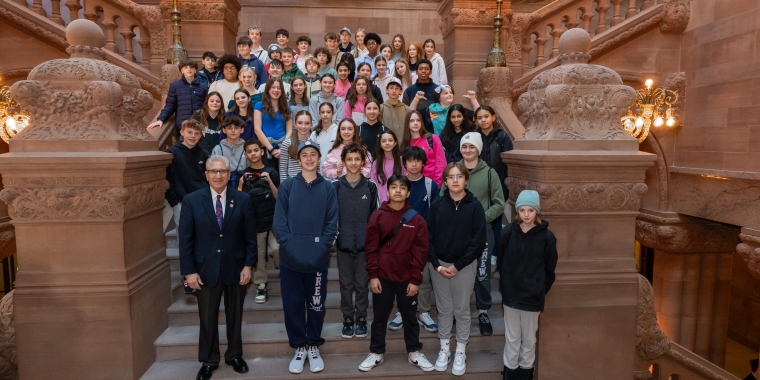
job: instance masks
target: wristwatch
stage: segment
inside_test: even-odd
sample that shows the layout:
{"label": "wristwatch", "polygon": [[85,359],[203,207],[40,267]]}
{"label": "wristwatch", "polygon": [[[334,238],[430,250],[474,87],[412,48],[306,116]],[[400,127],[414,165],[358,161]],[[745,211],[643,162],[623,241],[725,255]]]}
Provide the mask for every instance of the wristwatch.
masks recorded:
{"label": "wristwatch", "polygon": [[436,269],[436,272],[440,272],[440,271],[443,267],[439,265]]}

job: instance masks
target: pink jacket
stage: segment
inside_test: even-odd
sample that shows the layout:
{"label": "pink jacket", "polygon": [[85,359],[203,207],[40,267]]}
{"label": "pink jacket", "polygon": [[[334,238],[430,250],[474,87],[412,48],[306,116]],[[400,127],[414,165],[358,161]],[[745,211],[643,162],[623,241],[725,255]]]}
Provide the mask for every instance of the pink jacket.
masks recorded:
{"label": "pink jacket", "polygon": [[345,85],[340,79],[336,78],[335,85],[334,93],[340,97],[344,99],[346,98],[347,94],[351,87],[352,84],[353,83],[347,80],[346,81]]}
{"label": "pink jacket", "polygon": [[[364,115],[363,117],[365,103],[366,105],[367,97],[365,96],[359,96],[356,103],[352,109],[347,99],[344,106],[344,111],[343,118],[350,118],[354,120],[358,126],[364,121]],[[362,113],[361,120],[353,119],[353,113]]]}
{"label": "pink jacket", "polygon": [[421,148],[426,152],[427,162],[422,171],[423,175],[432,179],[440,187],[443,181],[442,177],[444,168],[446,167],[447,163],[444,151],[440,140],[437,135],[433,134],[432,133],[433,147],[431,148],[427,138],[423,137],[413,138],[410,142],[409,146],[416,146]]}
{"label": "pink jacket", "polygon": [[[326,178],[334,180],[346,174],[345,165],[341,173],[337,172],[338,163],[341,162],[341,154],[344,147],[343,143],[329,152],[325,161],[322,165],[322,175]],[[371,155],[368,154],[362,172],[364,176],[369,178],[371,167]]]}
{"label": "pink jacket", "polygon": [[[378,196],[380,203],[390,200],[389,199],[387,188],[387,183],[380,184],[376,171],[378,160],[374,160],[372,163],[370,175],[370,179],[377,184],[378,192]],[[386,182],[393,174],[393,167],[394,163],[392,157],[383,157],[383,170],[386,176]],[[408,173],[402,163],[401,169],[402,175],[406,176]]]}

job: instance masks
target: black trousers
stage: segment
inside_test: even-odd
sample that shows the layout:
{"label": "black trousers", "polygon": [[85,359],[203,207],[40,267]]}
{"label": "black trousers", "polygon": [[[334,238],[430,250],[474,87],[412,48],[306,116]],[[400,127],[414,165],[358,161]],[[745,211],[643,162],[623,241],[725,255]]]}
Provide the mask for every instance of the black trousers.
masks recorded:
{"label": "black trousers", "polygon": [[220,302],[223,294],[225,307],[228,346],[225,355],[225,360],[231,360],[242,357],[243,348],[241,330],[243,304],[246,293],[246,286],[236,284],[226,286],[220,278],[216,287],[208,287],[202,286],[201,290],[197,292],[200,322],[199,352],[198,359],[204,365],[214,366],[219,364],[220,360],[218,318]]}
{"label": "black trousers", "polygon": [[373,298],[374,318],[371,327],[371,335],[370,352],[378,354],[384,354],[386,345],[385,341],[389,316],[393,309],[394,301],[396,301],[403,320],[404,338],[406,346],[407,352],[413,352],[422,350],[422,345],[419,340],[420,328],[416,318],[417,306],[417,295],[410,297],[406,297],[408,282],[401,283],[388,281],[382,278],[379,278],[381,285],[383,291],[379,294],[372,293]]}

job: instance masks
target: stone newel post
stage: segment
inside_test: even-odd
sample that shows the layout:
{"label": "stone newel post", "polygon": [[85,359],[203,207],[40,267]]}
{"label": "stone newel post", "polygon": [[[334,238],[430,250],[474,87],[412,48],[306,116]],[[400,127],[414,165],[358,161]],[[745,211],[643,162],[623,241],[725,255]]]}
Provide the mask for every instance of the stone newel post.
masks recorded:
{"label": "stone newel post", "polygon": [[559,44],[561,66],[542,73],[531,82],[527,92],[520,96],[518,106],[528,118],[524,135],[515,141],[515,150],[501,155],[509,168],[508,184],[512,204],[522,190],[533,189],[540,192],[543,216],[557,237],[559,257],[556,283],[548,295],[545,309],[540,318],[537,370],[538,379],[629,379],[633,377],[636,340],[638,284],[633,252],[635,225],[641,198],[646,193],[645,170],[656,160],[654,155],[638,151],[638,141],[626,133],[620,124],[620,117],[635,98],[635,90],[624,85],[618,73],[605,67],[587,64],[589,57],[590,35],[582,29],[570,29],[561,36]]}
{"label": "stone newel post", "polygon": [[0,155],[0,166],[5,189],[0,194],[0,198],[7,204],[17,235],[18,269],[14,306],[18,347],[19,376],[22,380],[45,379],[139,379],[155,359],[154,341],[167,326],[167,308],[170,302],[170,272],[163,241],[161,212],[166,187],[165,168],[172,156],[157,150],[157,143],[145,130],[141,120],[152,106],[152,96],[142,89],[132,74],[103,60],[105,39],[98,25],[86,20],[75,20],[66,28],[71,58],[45,62],[33,69],[26,80],[18,82],[12,87],[13,96],[31,112],[32,124],[10,142],[10,153]]}

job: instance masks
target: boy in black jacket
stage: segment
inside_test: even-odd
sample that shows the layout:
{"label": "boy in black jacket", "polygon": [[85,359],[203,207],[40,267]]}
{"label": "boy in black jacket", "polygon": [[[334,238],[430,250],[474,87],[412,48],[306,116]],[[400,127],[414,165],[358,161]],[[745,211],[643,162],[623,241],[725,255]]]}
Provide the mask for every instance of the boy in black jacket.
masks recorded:
{"label": "boy in black jacket", "polygon": [[371,215],[378,207],[378,196],[377,185],[362,175],[362,170],[364,166],[367,153],[363,146],[351,142],[342,150],[341,159],[348,173],[332,183],[336,189],[339,208],[338,221],[337,256],[341,298],[341,306],[344,322],[342,333],[342,338],[367,337],[367,323],[366,319],[369,297],[369,278],[366,266],[365,238],[367,226]]}
{"label": "boy in black jacket", "polygon": [[548,222],[540,220],[538,216],[540,209],[540,196],[535,190],[523,190],[514,204],[518,214],[511,225],[506,227],[501,234],[501,242],[497,260],[497,268],[500,274],[500,288],[503,303],[506,338],[503,360],[504,366],[503,379],[527,380],[532,378],[539,314],[544,308],[545,297],[555,281],[555,270],[558,259],[555,236],[548,228]]}
{"label": "boy in black jacket", "polygon": [[198,120],[188,119],[182,123],[180,134],[183,139],[165,151],[173,155],[172,163],[166,168],[166,176],[169,186],[165,193],[165,198],[174,211],[174,220],[178,228],[183,196],[208,186],[205,175],[205,164],[210,155],[198,145],[203,133],[203,127]]}

